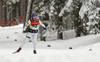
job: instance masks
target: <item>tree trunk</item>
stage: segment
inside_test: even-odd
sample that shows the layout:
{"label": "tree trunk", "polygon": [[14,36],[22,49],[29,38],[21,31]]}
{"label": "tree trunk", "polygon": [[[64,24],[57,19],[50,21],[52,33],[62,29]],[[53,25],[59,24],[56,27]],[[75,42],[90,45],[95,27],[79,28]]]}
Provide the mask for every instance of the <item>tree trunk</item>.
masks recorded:
{"label": "tree trunk", "polygon": [[32,17],[30,16],[32,12],[32,10],[31,12],[32,8],[33,0],[29,0],[28,3],[27,11],[26,18],[26,22]]}
{"label": "tree trunk", "polygon": [[58,39],[63,39],[63,29],[62,20],[62,16],[59,16],[59,15],[61,11],[64,6],[64,1],[66,0],[55,0],[55,4],[56,2],[55,7],[57,11],[57,22],[56,20],[58,29],[57,36]]}
{"label": "tree trunk", "polygon": [[7,2],[3,1],[3,20],[5,21],[7,19],[6,14],[7,14],[6,11],[6,3]]}
{"label": "tree trunk", "polygon": [[[25,22],[26,21],[26,17],[27,7],[27,1],[29,0],[20,0],[20,11],[21,15],[20,13],[21,17],[21,22]],[[24,27],[24,26],[23,25],[23,27]]]}
{"label": "tree trunk", "polygon": [[17,2],[16,5],[16,17],[19,18],[20,14],[20,2]]}
{"label": "tree trunk", "polygon": [[16,4],[13,4],[12,13],[12,19],[16,18]]}
{"label": "tree trunk", "polygon": [[58,37],[58,39],[63,39],[63,31],[62,27],[63,29],[62,24],[62,16],[60,17],[58,17],[59,22],[57,35]]}
{"label": "tree trunk", "polygon": [[2,8],[3,10],[2,6],[3,8],[2,1],[3,0],[0,0],[0,26],[1,26],[2,14]]}
{"label": "tree trunk", "polygon": [[78,1],[76,4],[78,5],[75,5],[79,7],[77,9],[76,6],[74,11],[75,17],[75,19],[74,24],[76,28],[75,30],[76,32],[76,37],[80,37],[82,32],[82,28],[83,29],[81,20],[79,14],[80,8],[81,10],[82,3]]}

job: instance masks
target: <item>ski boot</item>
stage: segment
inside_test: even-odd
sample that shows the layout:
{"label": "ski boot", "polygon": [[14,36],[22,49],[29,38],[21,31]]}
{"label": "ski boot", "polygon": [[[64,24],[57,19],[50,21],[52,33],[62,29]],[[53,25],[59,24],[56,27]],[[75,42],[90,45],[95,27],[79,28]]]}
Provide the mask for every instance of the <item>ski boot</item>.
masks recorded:
{"label": "ski boot", "polygon": [[33,53],[36,54],[37,54],[36,50],[33,50]]}

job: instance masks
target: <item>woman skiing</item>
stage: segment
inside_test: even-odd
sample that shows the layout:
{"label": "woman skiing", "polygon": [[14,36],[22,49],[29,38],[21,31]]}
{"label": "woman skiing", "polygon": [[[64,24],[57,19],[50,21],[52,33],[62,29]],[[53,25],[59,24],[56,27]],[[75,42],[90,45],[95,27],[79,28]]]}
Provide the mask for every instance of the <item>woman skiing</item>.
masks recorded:
{"label": "woman skiing", "polygon": [[36,50],[37,38],[39,26],[39,24],[45,28],[46,29],[45,25],[38,19],[36,14],[32,13],[32,19],[27,22],[23,31],[23,33],[26,32],[27,27],[28,28],[27,32],[26,37],[21,45],[16,52],[12,53],[14,54],[20,52],[18,51],[22,51],[21,50],[25,43],[26,44],[29,40],[30,42],[30,38],[33,37],[34,38],[33,42],[34,40],[33,49],[34,47],[33,53],[36,54],[37,54]]}

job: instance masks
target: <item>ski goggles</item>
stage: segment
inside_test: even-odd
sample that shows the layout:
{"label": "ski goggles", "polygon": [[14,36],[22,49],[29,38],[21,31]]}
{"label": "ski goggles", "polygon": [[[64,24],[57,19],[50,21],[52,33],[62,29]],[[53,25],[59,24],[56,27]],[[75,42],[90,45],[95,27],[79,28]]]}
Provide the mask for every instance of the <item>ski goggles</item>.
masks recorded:
{"label": "ski goggles", "polygon": [[37,18],[37,16],[33,16],[33,18]]}

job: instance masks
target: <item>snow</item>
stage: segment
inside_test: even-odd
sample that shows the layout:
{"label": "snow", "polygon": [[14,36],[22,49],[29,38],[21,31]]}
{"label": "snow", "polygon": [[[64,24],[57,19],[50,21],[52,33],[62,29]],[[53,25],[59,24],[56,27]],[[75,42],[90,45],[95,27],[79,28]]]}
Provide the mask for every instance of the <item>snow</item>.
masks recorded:
{"label": "snow", "polygon": [[[100,59],[99,58],[100,58],[100,34],[97,34],[97,35],[88,35],[88,36],[82,36],[83,37],[71,38],[66,40],[59,40],[58,38],[57,40],[50,40],[45,42],[44,41],[39,41],[39,39],[38,39],[38,43],[37,43],[37,54],[33,54],[33,43],[32,42],[27,43],[23,48],[21,52],[16,54],[12,54],[12,52],[16,51],[18,47],[19,47],[23,40],[24,40],[26,34],[24,34],[22,33],[23,24],[21,24],[17,26],[14,26],[14,27],[0,27],[0,32],[1,34],[0,34],[0,62],[100,62]],[[71,34],[71,36],[75,35],[75,33],[73,33],[73,35],[72,35],[72,33],[71,33],[73,30],[66,31],[66,34],[63,35],[67,35],[67,33],[69,32],[70,34],[68,34],[69,35]],[[47,47],[47,45],[50,45],[51,47]],[[69,49],[69,47],[72,47],[72,49]],[[17,39],[17,41],[14,40]],[[69,37],[70,37],[70,36]]]}

